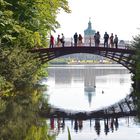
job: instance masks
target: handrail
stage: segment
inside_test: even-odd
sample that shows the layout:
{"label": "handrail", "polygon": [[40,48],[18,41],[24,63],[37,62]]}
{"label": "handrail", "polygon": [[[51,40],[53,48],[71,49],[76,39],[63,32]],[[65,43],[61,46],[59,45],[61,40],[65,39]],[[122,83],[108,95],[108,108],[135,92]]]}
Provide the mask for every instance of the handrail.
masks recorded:
{"label": "handrail", "polygon": [[[94,47],[95,46],[95,42],[93,38],[89,38],[89,40],[84,41],[84,39],[82,43],[78,42],[77,43],[77,47],[80,46],[87,46]],[[134,49],[132,46],[130,41],[124,41],[124,43],[121,43],[121,40],[117,41],[120,42],[118,44],[118,48],[127,49]],[[65,42],[64,45],[65,47],[69,46],[74,47],[74,43],[73,38],[65,38]],[[60,43],[61,42],[57,43],[56,39],[53,47],[62,47],[62,44]],[[99,47],[104,47],[104,41],[102,38],[100,41]],[[110,46],[110,41],[108,44],[108,48],[112,48]],[[115,47],[116,46],[112,47],[115,48]]]}

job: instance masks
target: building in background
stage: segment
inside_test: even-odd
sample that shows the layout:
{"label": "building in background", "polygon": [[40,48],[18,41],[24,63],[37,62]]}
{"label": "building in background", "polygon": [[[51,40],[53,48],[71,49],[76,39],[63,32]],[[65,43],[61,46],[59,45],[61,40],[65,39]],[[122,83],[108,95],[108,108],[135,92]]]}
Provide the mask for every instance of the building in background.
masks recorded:
{"label": "building in background", "polygon": [[88,26],[87,29],[84,30],[84,44],[90,46],[88,45],[93,45],[94,43],[94,36],[96,32],[96,31],[92,29],[92,24],[89,18]]}
{"label": "building in background", "polygon": [[[84,60],[87,61],[89,60],[93,62],[94,63],[101,63],[108,62],[112,61],[104,57],[97,55],[90,54],[76,53],[77,54],[73,54],[60,57],[66,59],[70,60],[74,60],[78,62],[79,64],[79,62]],[[96,32],[93,28],[92,30],[92,24],[89,18],[88,26],[87,29],[84,30],[84,38],[83,45],[85,46],[89,46],[94,47],[95,45],[94,40],[94,36]],[[65,44],[67,46],[69,46],[73,44],[72,42],[72,38],[67,39],[64,41],[66,41]]]}

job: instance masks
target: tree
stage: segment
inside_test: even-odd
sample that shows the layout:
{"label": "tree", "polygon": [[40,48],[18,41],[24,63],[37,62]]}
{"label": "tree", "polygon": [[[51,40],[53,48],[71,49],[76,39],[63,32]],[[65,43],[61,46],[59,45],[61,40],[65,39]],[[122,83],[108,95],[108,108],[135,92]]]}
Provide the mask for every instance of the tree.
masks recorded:
{"label": "tree", "polygon": [[51,30],[54,30],[59,27],[59,23],[56,19],[57,14],[61,11],[61,9],[69,13],[70,11],[69,9],[67,0],[12,0],[0,0],[0,56],[0,78],[6,80],[6,82],[8,82],[12,83],[16,87],[20,86],[27,85],[31,82],[35,83],[39,78],[39,77],[44,75],[45,74],[39,71],[43,68],[41,64],[38,60],[36,56],[36,54],[31,54],[28,50],[33,48],[34,47],[42,46],[42,47],[47,45],[47,41],[46,39],[48,35],[49,35]]}
{"label": "tree", "polygon": [[1,16],[0,25],[1,38],[2,44],[7,42],[12,44],[15,43],[14,45],[18,45],[26,47],[34,47],[35,43],[34,40],[36,39],[34,35],[35,32],[39,34],[40,34],[40,38],[42,45],[46,45],[46,36],[51,32],[49,31],[54,30],[59,27],[59,24],[56,18],[57,15],[60,11],[62,9],[66,12],[70,12],[67,0],[17,0],[1,0],[0,3],[0,7],[1,11],[0,12]]}
{"label": "tree", "polygon": [[135,76],[134,74],[133,79],[135,82],[135,87],[133,88],[137,88],[135,89],[140,90],[140,60],[139,62],[140,58],[140,35],[139,35],[135,37],[134,38],[134,39],[132,43],[132,46],[135,50],[136,48],[136,54],[133,58],[134,62],[134,68],[133,68],[135,72]]}
{"label": "tree", "polygon": [[[38,61],[36,54],[31,54],[29,50],[36,46],[46,46],[46,38],[49,34],[51,30],[54,30],[59,27],[59,23],[56,19],[57,14],[59,13],[61,9],[66,12],[70,12],[67,0],[0,0],[0,127],[0,137],[4,140],[34,139],[34,138],[38,139],[50,140],[56,138],[49,136],[46,132],[48,131],[46,125],[46,121],[39,120],[39,115],[38,113],[40,104],[42,103],[42,100],[40,99],[41,93],[29,91],[23,91],[23,88],[31,89],[28,87],[34,87],[34,85],[43,75],[47,74],[42,70],[44,66]],[[15,92],[15,88],[20,90],[20,92]]]}

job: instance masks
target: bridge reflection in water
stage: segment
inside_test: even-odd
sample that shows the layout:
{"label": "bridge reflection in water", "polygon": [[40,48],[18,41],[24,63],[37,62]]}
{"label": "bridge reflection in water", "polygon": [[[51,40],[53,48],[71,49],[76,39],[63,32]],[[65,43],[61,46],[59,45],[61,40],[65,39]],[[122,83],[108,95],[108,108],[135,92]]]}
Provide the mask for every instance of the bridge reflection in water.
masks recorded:
{"label": "bridge reflection in water", "polygon": [[111,132],[111,133],[117,131],[119,128],[119,121],[121,121],[121,126],[122,124],[122,120],[125,121],[124,124],[125,125],[129,126],[129,124],[131,117],[129,116],[136,116],[137,114],[137,112],[132,99],[129,95],[128,97],[124,99],[120,102],[105,109],[97,111],[85,113],[74,113],[66,112],[66,111],[54,108],[50,110],[51,111],[45,113],[43,110],[42,115],[42,116],[49,119],[50,131],[49,133],[52,134],[57,134],[65,132],[67,128],[68,127],[75,131],[76,133],[84,131],[84,127],[89,127],[90,129],[94,129],[94,130],[98,136],[101,134],[101,131],[104,131],[104,134],[107,135]]}
{"label": "bridge reflection in water", "polygon": [[77,111],[78,112],[71,111],[73,112],[64,109],[56,108],[49,106],[51,107],[47,110],[46,111],[43,107],[42,110],[41,114],[43,117],[50,118],[59,118],[57,117],[72,119],[80,119],[84,120],[93,118],[97,119],[96,118],[100,119],[99,118],[103,119],[104,118],[110,118],[114,117],[115,118],[129,116],[133,116],[137,115],[137,111],[136,107],[133,102],[131,95],[128,95],[126,98],[121,100],[120,102],[105,108],[98,110],[87,112],[81,111],[83,112]]}
{"label": "bridge reflection in water", "polygon": [[[80,111],[75,112],[68,110],[60,108],[54,108],[50,106],[49,110],[42,109],[41,115],[46,118],[48,118],[52,133],[54,132],[59,133],[66,131],[67,127],[66,126],[70,127],[73,131],[78,132],[84,131],[84,127],[89,127],[90,129],[94,129],[94,130],[99,136],[101,134],[101,130],[104,131],[105,136],[106,134],[107,136],[109,132],[113,132],[119,129],[119,121],[121,117],[135,116],[137,113],[135,106],[133,103],[133,98],[132,100],[131,94],[124,99],[120,101],[120,102],[109,107],[104,107],[104,108],[97,111],[96,110],[88,112],[84,111],[80,112]],[[72,80],[76,80],[76,81],[84,79],[83,84],[84,93],[85,95],[89,92],[93,94],[96,94],[96,90],[98,89],[97,83],[97,79],[104,83],[106,81],[102,81],[102,80],[97,78],[97,76],[101,76],[115,73],[122,74],[129,72],[126,69],[122,68],[121,69],[117,67],[118,68],[111,69],[113,68],[102,68],[95,66],[92,69],[89,65],[89,67],[84,67],[84,70],[80,65],[79,67],[81,68],[66,66],[63,69],[63,66],[51,66],[49,71],[49,75],[56,85],[61,86],[59,85],[66,84],[66,86],[70,86]],[[130,79],[124,78],[121,75],[121,79],[117,79],[121,83],[130,81],[128,80]],[[91,87],[93,88],[88,88]]]}
{"label": "bridge reflection in water", "polygon": [[[133,107],[134,107],[131,102],[131,109],[126,111],[126,109],[120,112],[116,112],[115,107],[113,106],[108,109],[90,113],[81,113],[73,114],[61,112],[60,110],[55,111],[55,113],[48,117],[48,116],[46,117],[50,118],[49,121],[50,129],[51,127],[50,133],[53,133],[58,134],[65,131],[65,128],[66,130],[68,126],[76,132],[80,132],[84,129],[84,125],[86,128],[87,126],[91,128],[89,129],[94,129],[97,135],[100,135],[102,128],[102,132],[104,129],[104,134],[107,135],[110,131],[111,133],[118,130],[119,126],[119,120],[122,121],[122,119],[125,120],[125,126],[127,121],[127,125],[129,126],[129,119],[131,119],[130,115],[131,116],[135,116],[137,113],[135,109]],[[125,102],[120,104],[122,105],[122,106],[120,110],[125,107],[121,104],[129,104]],[[133,108],[133,112],[132,109],[132,107]]]}
{"label": "bridge reflection in water", "polygon": [[[49,121],[50,128],[51,128],[49,133],[55,133],[59,134],[61,131],[64,132],[66,128],[67,130],[66,123],[68,122],[67,126],[68,125],[70,124],[71,129],[72,129],[76,132],[81,132],[83,129],[84,125],[86,125],[84,120],[80,119],[74,119],[68,120],[65,118],[51,118]],[[104,132],[106,136],[109,132],[113,132],[118,130],[119,126],[119,118],[115,117],[117,118],[107,118],[100,120],[102,119],[89,119],[89,124],[88,124],[90,128],[94,128],[95,132],[96,130],[97,135],[100,135],[101,131],[101,125],[105,126],[104,127]]]}

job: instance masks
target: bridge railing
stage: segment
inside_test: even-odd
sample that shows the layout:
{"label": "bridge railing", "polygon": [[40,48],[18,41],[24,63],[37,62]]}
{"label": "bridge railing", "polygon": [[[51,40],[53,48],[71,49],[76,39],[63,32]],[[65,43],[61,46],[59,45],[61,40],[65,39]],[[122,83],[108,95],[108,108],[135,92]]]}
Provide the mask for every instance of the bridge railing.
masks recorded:
{"label": "bridge railing", "polygon": [[[131,42],[129,41],[123,41],[123,43],[120,39],[118,42],[120,42],[118,44],[118,48],[125,49],[133,49],[131,46]],[[77,43],[77,47],[80,46],[94,47],[95,45],[95,43],[93,39],[89,39],[87,42],[87,39],[85,43],[84,39],[82,43],[78,42]],[[74,42],[73,38],[65,38],[65,42],[64,46],[67,47],[71,46],[72,48],[74,46]],[[99,47],[104,47],[104,41],[102,38],[100,41]],[[62,45],[60,42],[59,45],[55,39],[55,42],[54,47],[62,47]],[[110,43],[108,43],[108,47],[110,48]],[[115,49],[115,46],[114,47]]]}

